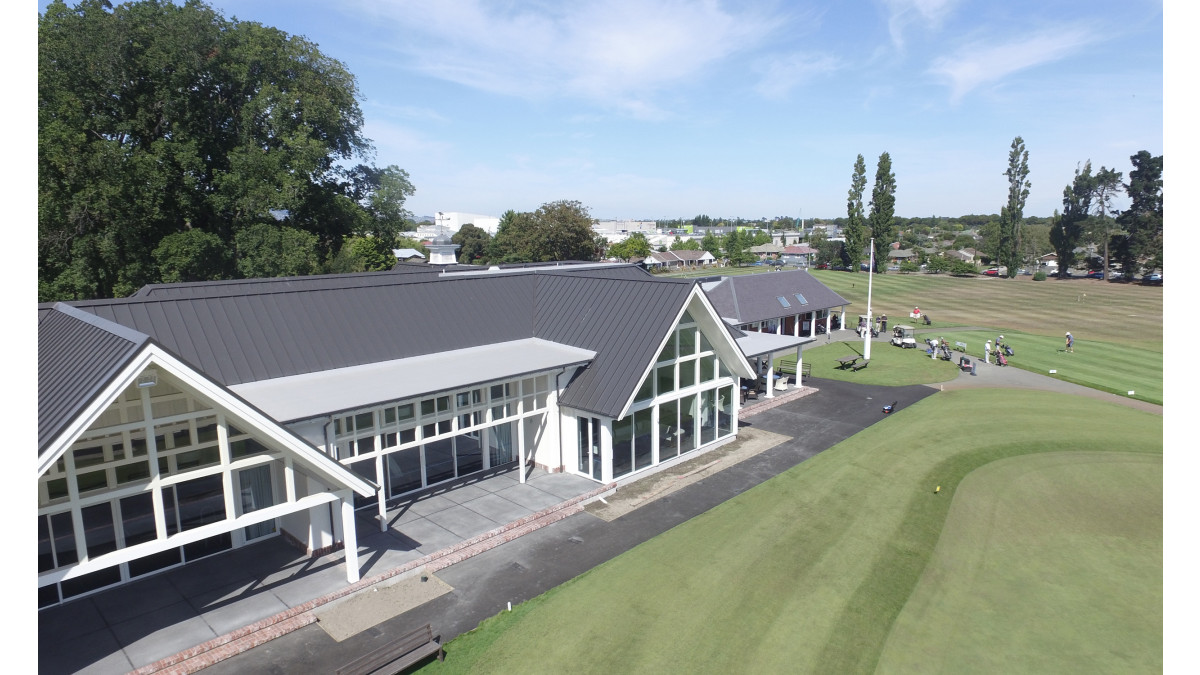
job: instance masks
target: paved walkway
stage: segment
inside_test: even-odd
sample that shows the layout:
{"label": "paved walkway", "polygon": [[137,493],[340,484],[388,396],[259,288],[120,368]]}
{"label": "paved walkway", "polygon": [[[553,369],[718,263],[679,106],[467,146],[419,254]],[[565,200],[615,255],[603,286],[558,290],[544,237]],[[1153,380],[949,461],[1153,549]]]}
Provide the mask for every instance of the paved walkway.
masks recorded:
{"label": "paved walkway", "polygon": [[[151,665],[207,642],[231,642],[252,627],[266,623],[275,626],[281,616],[292,622],[317,600],[348,593],[342,551],[312,559],[277,538],[219,555],[121,587],[39,612],[39,673],[122,673]],[[547,520],[582,496],[605,491],[597,483],[575,475],[534,471],[522,485],[514,464],[442,485],[396,504],[387,512],[389,529],[381,533],[374,511],[360,512],[356,525],[362,581],[354,587],[449,560],[464,548],[488,539],[494,547],[507,540],[508,532],[540,514]]]}

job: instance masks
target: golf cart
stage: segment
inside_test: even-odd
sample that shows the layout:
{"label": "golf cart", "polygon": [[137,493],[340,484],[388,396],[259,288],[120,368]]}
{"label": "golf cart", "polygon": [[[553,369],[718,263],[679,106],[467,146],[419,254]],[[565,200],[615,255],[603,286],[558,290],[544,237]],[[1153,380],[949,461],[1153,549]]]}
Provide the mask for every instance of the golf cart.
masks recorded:
{"label": "golf cart", "polygon": [[915,329],[913,326],[905,325],[896,325],[892,331],[892,337],[890,341],[893,346],[898,346],[904,348],[916,348]]}
{"label": "golf cart", "polygon": [[873,319],[870,315],[859,315],[859,324],[860,328],[858,332],[860,336],[863,336],[863,332],[861,327],[865,326],[870,333],[871,337],[878,337],[878,331],[875,326]]}

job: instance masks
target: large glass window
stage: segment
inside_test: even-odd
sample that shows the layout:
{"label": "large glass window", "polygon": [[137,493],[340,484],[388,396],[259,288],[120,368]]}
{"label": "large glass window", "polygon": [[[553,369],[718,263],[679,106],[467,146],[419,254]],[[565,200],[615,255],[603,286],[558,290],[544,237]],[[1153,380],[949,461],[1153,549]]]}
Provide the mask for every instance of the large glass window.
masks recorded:
{"label": "large glass window", "polygon": [[491,467],[495,467],[512,462],[516,459],[513,446],[513,423],[506,423],[489,428],[489,458]]}
{"label": "large glass window", "polygon": [[652,447],[654,431],[652,425],[652,409],[644,409],[634,413],[635,450],[634,455],[634,469],[639,470],[650,466],[652,462]]}
{"label": "large glass window", "polygon": [[463,475],[483,469],[482,450],[481,441],[478,432],[458,435],[454,440],[458,475]]}
{"label": "large glass window", "polygon": [[612,425],[613,431],[613,477],[616,478],[630,473],[633,469],[633,445],[634,427],[632,415],[623,419],[614,421]]}
{"label": "large glass window", "polygon": [[390,487],[390,496],[396,496],[403,493],[418,489],[422,486],[420,447],[414,447],[387,454],[387,468]]}
{"label": "large glass window", "polygon": [[733,419],[733,389],[730,385],[719,390],[719,398],[718,437],[726,437],[733,433],[732,425]]}
{"label": "large glass window", "polygon": [[679,427],[678,422],[678,406],[676,401],[663,402],[659,407],[659,450],[660,462],[678,456]]}
{"label": "large glass window", "polygon": [[[269,463],[239,471],[239,484],[241,495],[241,507],[243,513],[248,513],[274,505],[271,468]],[[275,521],[273,519],[245,527],[246,540],[250,540],[266,536],[275,532]],[[368,460],[359,464],[371,464],[369,481],[375,482],[374,460]]]}
{"label": "large glass window", "polygon": [[453,446],[452,439],[446,438],[424,444],[425,457],[426,485],[432,485],[453,478],[455,473]]}
{"label": "large glass window", "polygon": [[699,447],[699,440],[697,412],[698,397],[694,394],[680,398],[680,433],[681,437],[680,452],[685,453]]}

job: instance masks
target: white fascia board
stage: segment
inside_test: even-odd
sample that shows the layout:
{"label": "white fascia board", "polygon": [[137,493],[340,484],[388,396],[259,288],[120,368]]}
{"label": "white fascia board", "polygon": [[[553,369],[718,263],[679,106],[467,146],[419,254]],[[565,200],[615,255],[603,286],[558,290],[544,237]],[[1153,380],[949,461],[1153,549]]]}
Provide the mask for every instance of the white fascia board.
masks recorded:
{"label": "white fascia board", "polygon": [[98,417],[117,396],[129,386],[144,369],[152,364],[164,370],[198,393],[243,422],[260,435],[273,442],[276,447],[295,456],[302,464],[333,484],[337,488],[348,488],[367,498],[376,494],[377,486],[359,477],[348,469],[330,458],[226,388],[209,379],[175,357],[151,341],[101,393],[75,421],[56,438],[39,458],[39,478]]}

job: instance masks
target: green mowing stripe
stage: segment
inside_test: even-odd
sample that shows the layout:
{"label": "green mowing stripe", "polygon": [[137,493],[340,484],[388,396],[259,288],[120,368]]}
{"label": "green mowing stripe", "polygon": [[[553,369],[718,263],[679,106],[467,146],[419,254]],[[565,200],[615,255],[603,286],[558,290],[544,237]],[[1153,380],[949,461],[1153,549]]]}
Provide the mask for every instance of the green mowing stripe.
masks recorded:
{"label": "green mowing stripe", "polygon": [[892,626],[914,589],[936,544],[958,483],[976,467],[1007,457],[1094,447],[1119,447],[1130,452],[1162,455],[1162,426],[1158,416],[1086,398],[1041,392],[987,389],[939,393],[909,407],[790,470],[759,485],[450,642],[445,663],[427,666],[439,672],[863,672],[873,670]]}

